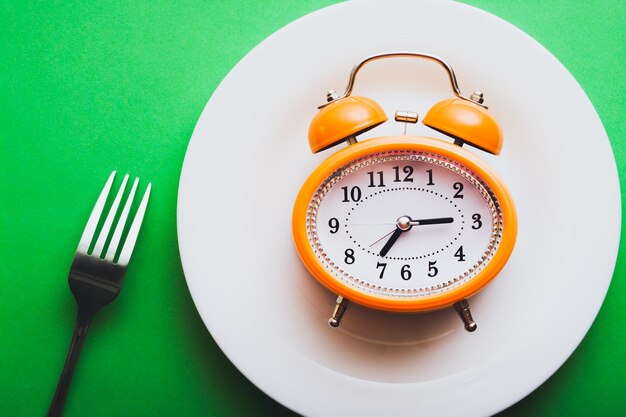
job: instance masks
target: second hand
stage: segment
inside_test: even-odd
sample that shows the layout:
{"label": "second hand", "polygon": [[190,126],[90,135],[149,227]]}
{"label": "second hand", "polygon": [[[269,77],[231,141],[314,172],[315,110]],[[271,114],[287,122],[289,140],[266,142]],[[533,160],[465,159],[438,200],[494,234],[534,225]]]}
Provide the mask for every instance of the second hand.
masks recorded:
{"label": "second hand", "polygon": [[[377,240],[370,245],[368,246],[370,247],[374,246],[376,244],[387,237],[393,233],[397,229],[394,229]],[[387,224],[389,223],[384,223]]]}

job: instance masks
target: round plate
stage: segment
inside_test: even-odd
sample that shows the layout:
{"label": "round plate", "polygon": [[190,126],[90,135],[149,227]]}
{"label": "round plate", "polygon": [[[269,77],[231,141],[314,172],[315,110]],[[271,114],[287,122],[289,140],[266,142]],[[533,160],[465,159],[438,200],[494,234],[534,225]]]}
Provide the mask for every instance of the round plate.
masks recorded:
{"label": "round plate", "polygon": [[[271,397],[301,414],[325,416],[432,415],[446,416],[494,414],[523,398],[555,372],[581,341],[598,312],[612,276],[619,240],[620,202],[617,172],[608,139],[589,100],[569,73],[542,46],[513,26],[473,7],[451,2],[361,2],[342,3],[313,13],[285,27],[260,44],[236,66],[217,89],[201,115],[188,148],[180,182],[178,208],[179,244],[185,275],[197,309],[216,342],[241,372]],[[351,306],[339,330],[331,329],[327,323],[336,299],[307,274],[294,249],[291,234],[291,208],[300,187],[308,175],[333,149],[312,156],[307,143],[308,125],[329,89],[343,91],[351,67],[370,54],[401,50],[432,53],[446,59],[456,72],[461,90],[466,95],[477,88],[485,93],[486,102],[506,134],[502,154],[496,158],[473,149],[505,180],[517,204],[520,235],[509,263],[491,285],[469,301],[479,329],[471,334],[466,332],[452,309],[424,314],[400,315]],[[412,59],[380,60],[365,67],[357,78],[354,93],[376,99],[390,116],[397,110],[417,111],[422,116],[433,104],[452,95],[446,74],[434,63]],[[361,137],[403,134],[404,126],[390,121]],[[407,126],[410,134],[443,137],[420,124]]]}

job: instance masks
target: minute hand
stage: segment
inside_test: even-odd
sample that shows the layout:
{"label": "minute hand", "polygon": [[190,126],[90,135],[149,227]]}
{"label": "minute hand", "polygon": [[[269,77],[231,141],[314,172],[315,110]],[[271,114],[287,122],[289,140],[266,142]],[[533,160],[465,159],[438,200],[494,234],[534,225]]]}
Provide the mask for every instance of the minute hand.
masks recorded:
{"label": "minute hand", "polygon": [[409,224],[412,226],[421,225],[443,224],[447,223],[451,223],[455,220],[451,217],[445,217],[441,218],[435,218],[425,219],[411,220]]}

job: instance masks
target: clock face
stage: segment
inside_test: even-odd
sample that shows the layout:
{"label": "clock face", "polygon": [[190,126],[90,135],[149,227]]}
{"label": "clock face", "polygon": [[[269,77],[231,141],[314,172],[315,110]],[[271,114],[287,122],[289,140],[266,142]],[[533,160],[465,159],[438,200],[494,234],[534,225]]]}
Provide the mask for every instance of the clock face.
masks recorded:
{"label": "clock face", "polygon": [[307,237],[318,260],[334,279],[370,295],[388,298],[416,299],[447,292],[472,280],[492,259],[500,243],[502,231],[502,214],[498,201],[485,181],[461,163],[440,155],[418,151],[391,151],[366,155],[346,164],[329,175],[316,190],[309,203],[306,221]]}

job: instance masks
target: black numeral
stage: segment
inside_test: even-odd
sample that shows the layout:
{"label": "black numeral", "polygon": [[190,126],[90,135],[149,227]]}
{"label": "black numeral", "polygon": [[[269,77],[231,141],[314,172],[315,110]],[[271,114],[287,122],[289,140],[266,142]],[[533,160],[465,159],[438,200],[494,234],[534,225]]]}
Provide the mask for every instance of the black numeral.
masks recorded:
{"label": "black numeral", "polygon": [[330,233],[335,234],[339,229],[339,222],[337,218],[331,218],[328,223],[329,226],[331,230],[330,229]]}
{"label": "black numeral", "polygon": [[414,171],[412,166],[404,166],[402,170],[403,173],[406,174],[402,180],[400,177],[400,167],[398,166],[394,166],[393,169],[395,173],[395,177],[394,182],[412,182],[415,180],[411,177],[413,173],[413,171]]}
{"label": "black numeral", "polygon": [[457,182],[453,184],[453,188],[458,191],[454,194],[454,198],[459,198],[463,199],[465,197],[460,193],[462,192],[464,187],[462,183],[458,182]]}
{"label": "black numeral", "polygon": [[349,191],[347,186],[343,186],[345,187],[342,187],[343,193],[343,198],[342,202],[349,202],[351,201],[356,202],[361,200],[362,193],[360,188],[357,186],[352,187]]}
{"label": "black numeral", "polygon": [[386,268],[387,267],[387,263],[378,262],[376,268],[377,269],[382,268],[382,269],[379,275],[379,278],[382,279]]}
{"label": "black numeral", "polygon": [[345,257],[344,262],[347,264],[352,264],[355,262],[354,251],[353,249],[346,249],[345,252]]}
{"label": "black numeral", "polygon": [[476,230],[480,229],[482,225],[481,216],[479,213],[476,213],[472,215],[472,220],[473,218],[474,224],[472,225],[472,229]]}
{"label": "black numeral", "polygon": [[463,250],[463,246],[460,246],[458,250],[455,252],[454,256],[457,257],[459,262],[465,261],[465,255]]}
{"label": "black numeral", "polygon": [[428,181],[426,185],[434,185],[433,178],[433,173],[432,169],[427,170],[426,171],[428,174]]}
{"label": "black numeral", "polygon": [[409,280],[412,276],[412,274],[410,270],[410,266],[408,263],[401,268],[401,278],[404,280]]}
{"label": "black numeral", "polygon": [[[369,176],[369,183],[368,187],[385,187],[385,185],[383,179],[383,171],[379,171],[377,172],[366,172]],[[379,177],[378,178],[377,184],[375,180],[375,176]]]}
{"label": "black numeral", "polygon": [[428,276],[431,277],[435,277],[438,273],[438,269],[435,265],[437,261],[429,261],[428,266]]}

